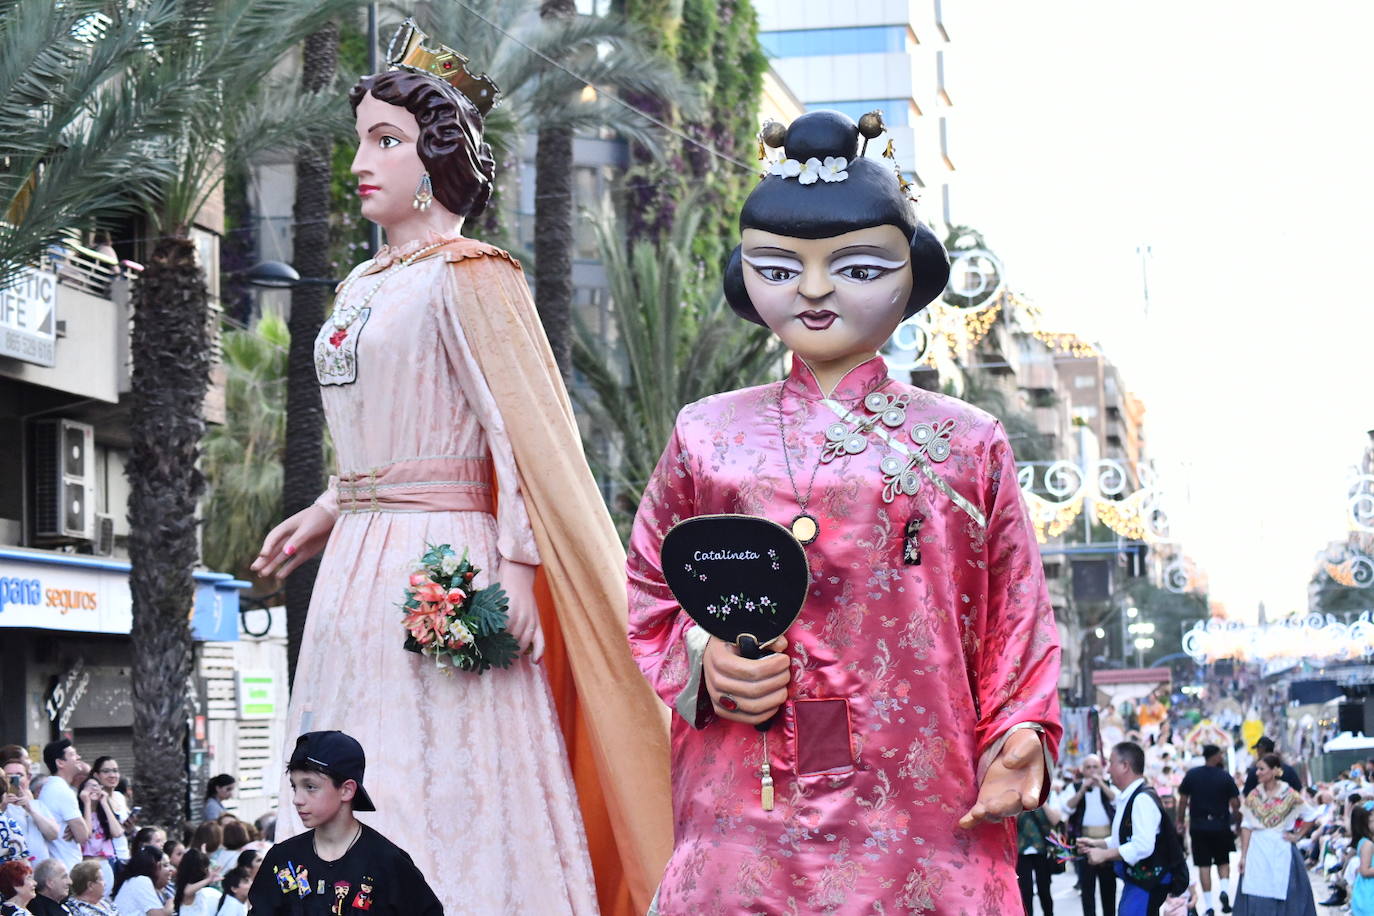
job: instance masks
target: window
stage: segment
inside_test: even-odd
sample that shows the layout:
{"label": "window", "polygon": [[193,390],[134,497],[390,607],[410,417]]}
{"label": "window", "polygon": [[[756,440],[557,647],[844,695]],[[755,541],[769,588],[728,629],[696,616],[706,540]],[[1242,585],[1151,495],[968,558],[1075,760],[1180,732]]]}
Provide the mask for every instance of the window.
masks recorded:
{"label": "window", "polygon": [[881,110],[884,121],[889,127],[909,126],[911,122],[910,116],[911,102],[907,99],[871,99],[869,100],[831,101],[807,103],[807,110],[829,109],[839,111],[858,121],[861,116],[876,109]]}
{"label": "window", "polygon": [[577,214],[575,226],[574,258],[584,260],[597,260],[600,255],[599,243],[593,214],[600,210],[602,190],[597,167],[593,166],[575,166],[573,178],[574,206]]}
{"label": "window", "polygon": [[1093,387],[1096,382],[1095,377],[1088,375],[1078,375],[1074,377],[1074,388],[1084,388]]}
{"label": "window", "polygon": [[891,53],[904,51],[908,29],[901,25],[857,27],[760,32],[759,37],[760,43],[769,56],[776,58],[873,53]]}

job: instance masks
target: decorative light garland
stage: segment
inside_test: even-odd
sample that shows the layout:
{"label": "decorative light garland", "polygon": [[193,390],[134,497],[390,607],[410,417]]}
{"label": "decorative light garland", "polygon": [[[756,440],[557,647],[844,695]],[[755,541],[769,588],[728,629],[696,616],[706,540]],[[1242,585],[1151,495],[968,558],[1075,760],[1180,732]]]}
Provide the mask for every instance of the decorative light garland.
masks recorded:
{"label": "decorative light garland", "polygon": [[1354,622],[1347,624],[1330,615],[1313,614],[1264,624],[1249,624],[1232,621],[1213,620],[1194,624],[1183,636],[1181,649],[1200,664],[1224,659],[1263,662],[1285,659],[1323,662],[1360,660],[1374,655],[1374,620],[1366,609]]}

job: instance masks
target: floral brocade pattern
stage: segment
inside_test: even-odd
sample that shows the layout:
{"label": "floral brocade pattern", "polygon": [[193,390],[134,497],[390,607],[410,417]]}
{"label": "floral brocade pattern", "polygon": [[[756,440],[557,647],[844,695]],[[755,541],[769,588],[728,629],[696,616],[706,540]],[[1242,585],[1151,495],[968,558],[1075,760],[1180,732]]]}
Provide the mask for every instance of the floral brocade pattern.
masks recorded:
{"label": "floral brocade pattern", "polygon": [[[704,714],[693,724],[674,713],[672,731],[675,848],[658,893],[661,916],[768,914],[1003,914],[1019,910],[1012,821],[961,830],[955,822],[974,803],[981,759],[1017,722],[1043,723],[1051,749],[1057,744],[1059,647],[1036,542],[1016,485],[1014,460],[1000,423],[960,401],[887,380],[885,364],[875,359],[849,372],[831,397],[857,413],[871,390],[910,397],[905,424],[890,432],[910,447],[912,426],[948,424],[950,452],[933,470],[988,519],[985,529],[929,482],[884,503],[880,462],[895,451],[881,440],[818,467],[809,509],[820,521],[820,538],[807,548],[812,578],[806,605],[788,635],[792,665],[790,696],[766,741],[777,796],[773,812],[761,810],[759,776],[765,741],[755,729]],[[677,520],[707,513],[745,513],[787,524],[799,511],[780,446],[786,447],[802,493],[836,419],[802,360],[796,360],[787,381],[710,397],[685,408],[641,503],[629,549],[630,640],[638,664],[666,704],[673,705],[693,672],[684,637],[691,624],[663,583],[658,561],[661,538]],[[847,700],[850,735],[819,736],[852,747],[853,765],[800,776],[811,734],[801,700]],[[920,513],[920,565],[904,563],[903,541],[908,519]],[[780,444],[778,415],[780,396],[785,440]]]}
{"label": "floral brocade pattern", "polygon": [[[348,511],[340,514],[323,555],[314,587],[284,734],[292,736],[314,729],[342,729],[358,739],[367,753],[366,784],[377,809],[360,817],[409,853],[451,916],[526,913],[590,916],[598,912],[595,884],[578,799],[544,669],[522,658],[506,669],[443,676],[432,659],[404,650],[399,600],[427,544],[451,544],[482,569],[472,584],[482,589],[498,578],[501,559],[533,565],[540,562],[503,419],[463,332],[452,286],[462,284],[492,298],[525,281],[503,251],[469,240],[391,274],[371,302],[369,315],[350,324],[346,338],[327,320],[315,347],[352,346],[349,365],[320,370],[321,396],[342,475],[418,460],[490,458],[501,495],[495,511]],[[383,251],[350,293],[365,296],[378,271],[417,249],[417,244]],[[304,829],[290,803],[280,808],[278,842]],[[512,606],[535,599],[527,590],[508,596]],[[337,484],[319,503],[337,510]],[[291,790],[283,778],[281,797],[289,802]]]}

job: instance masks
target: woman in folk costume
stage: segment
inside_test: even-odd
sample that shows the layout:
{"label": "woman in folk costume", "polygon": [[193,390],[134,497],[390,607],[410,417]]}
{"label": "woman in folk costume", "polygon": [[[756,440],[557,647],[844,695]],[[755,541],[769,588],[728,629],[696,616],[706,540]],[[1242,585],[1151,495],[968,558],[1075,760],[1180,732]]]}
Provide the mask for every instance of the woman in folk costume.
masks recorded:
{"label": "woman in folk costume", "polygon": [[1315,901],[1305,865],[1296,843],[1303,835],[1298,822],[1311,823],[1317,812],[1304,801],[1301,794],[1283,781],[1283,762],[1277,754],[1266,754],[1256,764],[1257,785],[1245,798],[1242,804],[1239,880],[1234,911],[1237,916],[1316,916]]}
{"label": "woman in folk costume", "polygon": [[[383,226],[389,243],[347,277],[315,345],[316,369],[341,471],[315,505],[288,519],[268,536],[255,569],[283,576],[323,547],[288,716],[288,737],[319,729],[345,729],[366,747],[373,825],[412,854],[450,914],[642,914],[670,848],[665,714],[640,677],[624,644],[623,552],[582,454],[572,412],[519,265],[504,251],[462,235],[464,220],[480,212],[490,196],[494,161],[482,138],[483,114],[496,100],[496,87],[485,77],[473,77],[456,51],[425,48],[424,35],[405,23],[390,71],[363,78],[351,92],[359,144],[354,163],[364,216]],[[499,582],[509,595],[509,630],[530,655],[483,674],[438,669],[433,659],[405,650],[400,601],[426,545],[450,544],[483,570],[474,587]],[[278,840],[301,830],[284,786]]]}
{"label": "woman in folk costume", "polygon": [[[1047,767],[1060,735],[1058,700],[1059,647],[1034,534],[1020,496],[1013,454],[999,421],[966,403],[894,380],[877,352],[900,322],[940,294],[948,277],[948,259],[931,232],[918,222],[903,178],[881,159],[857,158],[861,128],[841,112],[814,111],[784,128],[767,124],[760,140],[786,151],[747,199],[741,215],[742,241],[727,264],[726,293],[736,313],[772,329],[793,353],[790,372],[782,382],[711,396],[684,408],[640,506],[629,548],[630,638],[636,661],[671,709],[675,847],[658,891],[656,909],[662,916],[768,914],[1012,913],[1021,905],[1015,870],[1015,816],[1044,802]],[[811,580],[800,615],[770,655],[751,661],[692,623],[665,583],[660,544],[676,522],[705,514],[757,515],[784,525],[805,545]],[[861,119],[863,137],[873,139],[884,130],[876,112]],[[777,713],[777,724],[762,734],[753,727]]]}

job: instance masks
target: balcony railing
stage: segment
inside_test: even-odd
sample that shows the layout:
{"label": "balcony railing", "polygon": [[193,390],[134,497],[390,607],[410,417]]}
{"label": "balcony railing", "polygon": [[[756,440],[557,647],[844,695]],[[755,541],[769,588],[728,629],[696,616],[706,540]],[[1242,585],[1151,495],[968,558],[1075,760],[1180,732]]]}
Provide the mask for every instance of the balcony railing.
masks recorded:
{"label": "balcony railing", "polygon": [[72,240],[64,240],[49,246],[40,260],[40,267],[56,274],[60,284],[67,285],[98,297],[110,299],[113,282],[121,276],[133,280],[143,269],[142,265],[129,260],[120,260],[114,255],[88,248]]}

